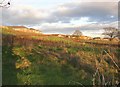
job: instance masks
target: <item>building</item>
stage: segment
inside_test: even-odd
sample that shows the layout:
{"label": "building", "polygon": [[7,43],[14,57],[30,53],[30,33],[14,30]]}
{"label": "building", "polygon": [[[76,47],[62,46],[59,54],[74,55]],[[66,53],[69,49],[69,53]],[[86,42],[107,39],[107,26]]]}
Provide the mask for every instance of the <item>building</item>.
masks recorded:
{"label": "building", "polygon": [[63,34],[51,34],[51,36],[63,37],[65,37],[65,35]]}
{"label": "building", "polygon": [[85,36],[81,36],[78,38],[88,40],[92,39],[92,37]]}
{"label": "building", "polygon": [[109,41],[110,39],[111,38],[106,38],[108,37],[104,38],[101,40]]}
{"label": "building", "polygon": [[101,40],[101,37],[94,37],[93,40]]}
{"label": "building", "polygon": [[65,35],[65,37],[69,38],[73,37],[70,35]]}

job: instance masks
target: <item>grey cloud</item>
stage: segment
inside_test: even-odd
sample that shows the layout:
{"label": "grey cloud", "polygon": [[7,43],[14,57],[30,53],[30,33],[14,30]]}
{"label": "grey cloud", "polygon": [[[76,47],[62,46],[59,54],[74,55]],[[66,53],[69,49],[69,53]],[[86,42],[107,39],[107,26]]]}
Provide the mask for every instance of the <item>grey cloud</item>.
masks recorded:
{"label": "grey cloud", "polygon": [[48,16],[44,17],[45,16],[44,13],[46,14],[46,11],[38,9],[37,10],[33,9],[23,8],[19,9],[21,8],[17,9],[15,8],[13,9],[3,9],[2,15],[3,23],[4,24],[8,23],[6,24],[16,25],[32,25],[42,23],[47,21],[51,22],[49,21],[52,21],[51,17],[46,17]]}
{"label": "grey cloud", "polygon": [[[88,17],[91,19],[88,21],[94,21],[101,22],[110,21],[108,22],[116,21],[117,19],[117,11],[118,5],[117,7],[117,2],[85,2],[83,3],[68,3],[64,4],[52,9],[54,11],[49,10],[33,9],[29,8],[29,9],[24,8],[20,9],[21,8],[7,9],[8,10],[4,9],[3,8],[3,13],[2,11],[3,17],[2,15],[3,20],[3,24],[6,25],[6,24],[11,25],[32,25],[44,23],[46,22],[47,23],[59,22],[60,21],[64,23],[68,23],[73,19],[77,20],[82,17]],[[114,18],[110,18],[110,16],[114,16]],[[48,16],[44,16],[44,14],[45,12],[45,15],[48,14]],[[58,9],[60,8],[61,10]],[[64,9],[61,8],[66,8]]]}
{"label": "grey cloud", "polygon": [[[107,20],[111,21],[115,21],[117,18],[117,14],[118,8],[117,4],[118,6],[117,2],[86,2],[82,3],[70,3],[62,5],[58,8],[62,8],[60,9],[65,8],[66,8],[65,12],[64,10],[62,11],[56,10],[53,14],[53,15],[57,15],[60,19],[61,17],[64,18],[68,17],[70,21],[71,19],[72,18],[77,19],[81,17],[90,17],[90,21],[100,21],[98,22],[103,21],[109,21]],[[110,16],[115,16],[115,18],[110,18]]]}

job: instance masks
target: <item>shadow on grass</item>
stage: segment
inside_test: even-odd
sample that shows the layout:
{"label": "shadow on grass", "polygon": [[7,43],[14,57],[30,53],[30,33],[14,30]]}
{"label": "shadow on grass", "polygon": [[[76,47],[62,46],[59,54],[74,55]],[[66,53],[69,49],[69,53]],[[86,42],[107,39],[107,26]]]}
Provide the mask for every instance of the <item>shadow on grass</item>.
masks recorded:
{"label": "shadow on grass", "polygon": [[17,81],[18,83],[17,78],[17,71],[15,65],[16,61],[18,57],[19,56],[14,55],[14,53],[12,51],[12,46],[3,46],[2,49],[2,85],[17,85]]}

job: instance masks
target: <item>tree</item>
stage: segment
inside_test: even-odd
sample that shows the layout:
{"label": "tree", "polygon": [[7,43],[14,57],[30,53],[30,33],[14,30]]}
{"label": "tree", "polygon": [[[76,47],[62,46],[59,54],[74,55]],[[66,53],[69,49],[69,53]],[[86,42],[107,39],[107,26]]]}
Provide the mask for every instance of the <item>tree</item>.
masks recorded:
{"label": "tree", "polygon": [[114,38],[118,36],[118,29],[114,27],[104,27],[106,28],[102,28],[104,29],[104,33],[101,34],[107,36],[110,38],[110,41]]}
{"label": "tree", "polygon": [[78,30],[76,30],[73,34],[73,36],[81,36],[82,34],[83,33]]}

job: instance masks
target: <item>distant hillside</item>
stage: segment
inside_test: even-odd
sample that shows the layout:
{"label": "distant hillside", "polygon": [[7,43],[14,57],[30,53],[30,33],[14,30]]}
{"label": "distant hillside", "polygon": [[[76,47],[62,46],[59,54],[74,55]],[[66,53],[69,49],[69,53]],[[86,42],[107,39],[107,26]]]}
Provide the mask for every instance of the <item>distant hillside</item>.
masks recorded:
{"label": "distant hillside", "polygon": [[3,28],[9,29],[7,28],[12,29],[16,31],[20,31],[22,32],[33,33],[41,34],[43,33],[39,30],[37,30],[33,28],[28,28],[24,26],[1,26],[1,28],[5,29]]}

